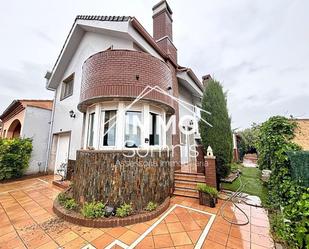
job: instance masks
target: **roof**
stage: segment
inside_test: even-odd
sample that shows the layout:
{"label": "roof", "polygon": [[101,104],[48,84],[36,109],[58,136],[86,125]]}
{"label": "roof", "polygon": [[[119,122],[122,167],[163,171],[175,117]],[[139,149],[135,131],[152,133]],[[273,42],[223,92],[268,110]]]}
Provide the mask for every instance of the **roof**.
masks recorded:
{"label": "roof", "polygon": [[179,66],[177,69],[177,71],[182,72],[186,72],[196,84],[202,92],[204,89],[203,84],[201,82],[195,74],[191,68],[183,67]]}
{"label": "roof", "polygon": [[[24,109],[28,106],[43,108],[45,109],[52,110],[52,106],[53,102],[52,100],[46,100],[28,99],[16,99],[18,100],[13,100],[11,104],[6,108],[2,114],[1,113],[0,119],[3,120],[12,113],[15,109],[19,108],[19,112],[23,110]],[[17,114],[18,112],[17,113],[14,114]]]}
{"label": "roof", "polygon": [[[162,50],[154,39],[140,23],[135,17],[129,16],[112,16],[90,15],[77,15],[68,35],[67,36],[62,48],[54,65],[51,73],[48,73],[48,77],[44,77],[49,80],[51,78],[55,71],[56,66],[58,63],[64,50],[75,25],[78,20],[101,21],[124,22],[129,22],[133,27],[145,40],[163,59],[168,60],[177,68],[177,71],[186,71],[199,88],[203,91],[203,85],[198,78],[190,68],[183,67],[179,66],[175,60],[173,59],[171,55],[167,54]],[[162,2],[167,2],[164,0],[162,0],[158,5]]]}

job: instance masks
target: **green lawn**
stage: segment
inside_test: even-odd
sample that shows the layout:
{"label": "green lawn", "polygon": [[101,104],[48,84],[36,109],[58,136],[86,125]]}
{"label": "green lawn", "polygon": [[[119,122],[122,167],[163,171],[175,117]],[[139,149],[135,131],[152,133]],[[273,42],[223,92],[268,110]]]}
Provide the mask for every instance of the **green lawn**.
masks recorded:
{"label": "green lawn", "polygon": [[[255,195],[260,197],[262,204],[266,202],[268,192],[267,188],[260,179],[261,174],[261,170],[257,168],[246,168],[239,164],[233,164],[232,166],[232,170],[235,169],[239,168],[242,172],[241,176],[242,180],[242,184],[247,183],[242,192],[247,193],[251,195]],[[222,188],[228,190],[235,191],[239,188],[240,184],[239,178],[238,178],[232,183],[222,183]]]}

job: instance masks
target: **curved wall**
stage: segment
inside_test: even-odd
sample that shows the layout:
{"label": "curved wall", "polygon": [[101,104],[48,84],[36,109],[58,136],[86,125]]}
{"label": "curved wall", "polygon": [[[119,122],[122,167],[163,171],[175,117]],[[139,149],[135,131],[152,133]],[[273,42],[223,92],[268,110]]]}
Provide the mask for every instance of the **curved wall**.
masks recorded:
{"label": "curved wall", "polygon": [[[133,99],[139,95],[147,86],[153,87],[158,86],[165,91],[169,88],[173,86],[172,73],[167,64],[159,59],[144,52],[139,51],[121,50],[107,50],[93,55],[84,62],[82,73],[82,79],[80,101],[78,109],[85,112],[85,108],[91,104],[104,100],[118,98],[129,99]],[[153,101],[165,108],[168,113],[174,113],[173,103],[171,98],[155,91],[152,91],[142,99]]]}
{"label": "curved wall", "polygon": [[146,156],[142,157],[137,154],[131,157],[123,156],[132,152],[132,150],[116,151],[104,151],[78,150],[77,157],[73,178],[73,197],[80,202],[98,200],[106,202],[111,205],[118,206],[124,203],[132,203],[135,209],[141,210],[145,208],[150,200],[160,204],[169,196],[172,185],[170,176],[171,170],[169,152],[166,150],[160,152],[156,151],[150,153]]}

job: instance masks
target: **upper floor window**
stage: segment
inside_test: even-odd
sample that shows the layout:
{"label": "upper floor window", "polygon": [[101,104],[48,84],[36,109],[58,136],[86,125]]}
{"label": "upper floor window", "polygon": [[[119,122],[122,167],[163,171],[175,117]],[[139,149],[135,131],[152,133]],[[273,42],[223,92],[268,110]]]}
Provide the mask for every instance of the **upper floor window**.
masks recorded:
{"label": "upper floor window", "polygon": [[62,82],[61,96],[61,100],[62,100],[72,95],[73,94],[74,78],[74,73],[73,73]]}

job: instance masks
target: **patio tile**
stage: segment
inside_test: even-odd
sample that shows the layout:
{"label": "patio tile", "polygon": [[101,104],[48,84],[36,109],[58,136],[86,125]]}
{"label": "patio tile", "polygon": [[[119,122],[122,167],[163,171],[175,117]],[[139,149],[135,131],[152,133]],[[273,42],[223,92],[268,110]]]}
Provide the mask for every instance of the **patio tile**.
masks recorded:
{"label": "patio tile", "polygon": [[128,229],[124,227],[116,227],[114,228],[113,228],[108,231],[107,232],[107,233],[115,238],[119,238],[122,235],[128,231]]}
{"label": "patio tile", "polygon": [[239,248],[246,249],[250,249],[250,242],[236,238],[230,236],[228,239],[227,246],[228,248],[237,249],[241,249]]}
{"label": "patio tile", "polygon": [[56,242],[52,241],[48,242],[36,248],[39,249],[58,249],[59,247],[59,246]]}
{"label": "patio tile", "polygon": [[210,240],[208,240],[206,239],[202,247],[204,249],[225,249],[225,246],[222,245],[217,243]]}
{"label": "patio tile", "polygon": [[171,213],[165,218],[165,222],[168,223],[178,222],[179,220],[176,214],[175,213]]}
{"label": "patio tile", "polygon": [[11,225],[5,225],[1,227],[0,232],[0,237],[6,234],[14,231],[14,227]]}
{"label": "patio tile", "polygon": [[214,230],[222,233],[229,234],[231,225],[215,224],[212,225],[212,230]]}
{"label": "patio tile", "polygon": [[252,217],[251,220],[251,224],[257,226],[266,227],[268,228],[269,226],[269,222],[267,218],[267,220],[263,219],[256,218]]}
{"label": "patio tile", "polygon": [[269,248],[271,248],[274,244],[272,239],[268,236],[261,235],[259,234],[251,233],[251,242],[254,244],[262,246]]}
{"label": "patio tile", "polygon": [[144,223],[139,223],[134,225],[129,229],[137,233],[141,234],[145,232],[150,226]]}
{"label": "patio tile", "polygon": [[166,224],[165,223],[161,223],[155,227],[152,232],[153,236],[154,235],[169,234],[169,232]]}
{"label": "patio tile", "polygon": [[181,232],[179,233],[171,233],[170,235],[172,239],[174,246],[190,245],[193,244],[188,235],[186,232]]}
{"label": "patio tile", "polygon": [[102,230],[95,228],[87,232],[82,235],[82,238],[88,241],[91,241],[99,237],[105,233]]}
{"label": "patio tile", "polygon": [[82,238],[80,237],[77,238],[67,243],[60,248],[62,249],[79,249],[88,244],[88,242]]}
{"label": "patio tile", "polygon": [[194,221],[189,221],[191,222],[181,222],[185,230],[185,231],[189,231],[200,230],[201,229],[199,225]]}
{"label": "patio tile", "polygon": [[155,248],[154,245],[154,241],[152,236],[148,236],[144,238],[135,248],[140,249]]}
{"label": "patio tile", "polygon": [[55,237],[55,240],[58,244],[62,246],[71,241],[77,238],[78,236],[79,238],[79,235],[72,231],[70,231],[62,235],[57,237],[56,239]]}
{"label": "patio tile", "polygon": [[249,241],[250,241],[250,232],[245,230],[242,230],[238,227],[232,227],[230,231],[230,236],[244,240]]}
{"label": "patio tile", "polygon": [[91,242],[92,245],[97,248],[104,248],[115,240],[115,238],[106,233],[92,241]]}
{"label": "patio tile", "polygon": [[174,222],[176,223],[171,223],[167,224],[167,227],[170,233],[174,233],[181,232],[185,231],[184,228],[180,222]]}
{"label": "patio tile", "polygon": [[169,247],[173,247],[173,242],[171,238],[170,234],[163,234],[154,236],[153,237],[155,248],[162,248]]}
{"label": "patio tile", "polygon": [[130,230],[128,230],[128,231],[119,237],[118,239],[124,243],[129,245],[133,243],[140,235],[137,233]]}
{"label": "patio tile", "polygon": [[187,233],[189,237],[193,244],[196,244],[202,232],[202,230],[196,230],[192,231],[188,231]]}
{"label": "patio tile", "polygon": [[217,243],[225,246],[227,243],[228,237],[230,237],[226,234],[219,232],[218,232],[214,230],[210,230],[206,238],[208,240],[210,240]]}
{"label": "patio tile", "polygon": [[269,236],[270,232],[270,229],[267,227],[263,227],[252,225],[251,226],[251,233],[260,234],[260,235]]}

